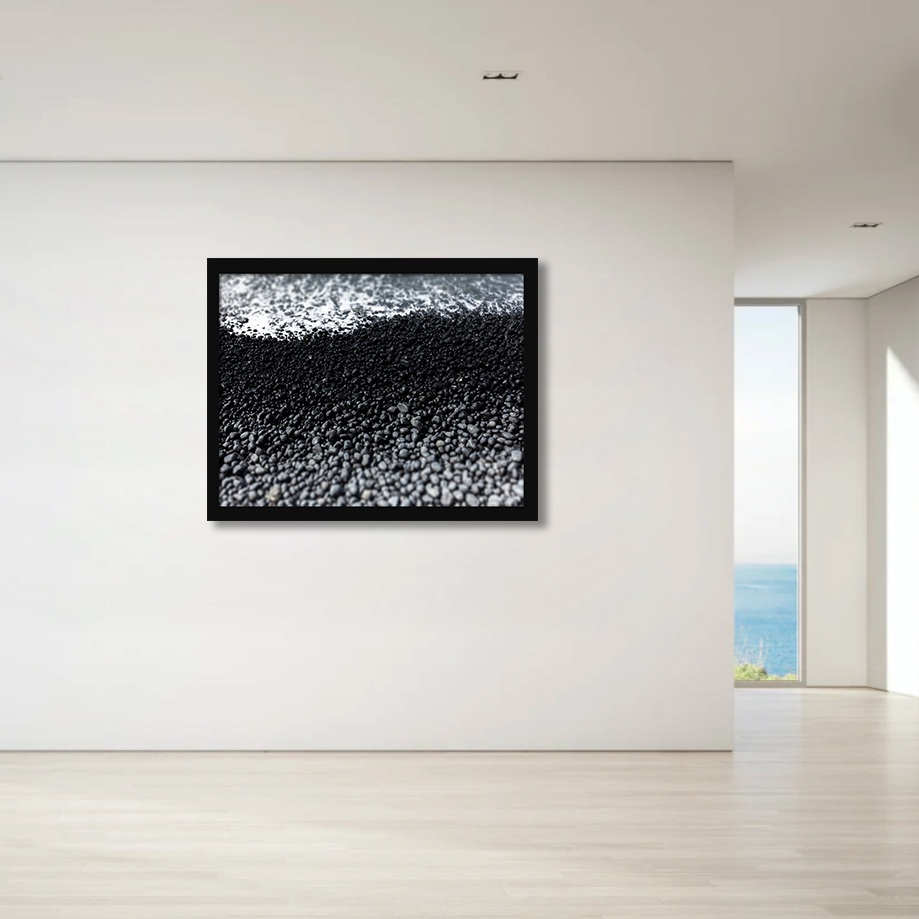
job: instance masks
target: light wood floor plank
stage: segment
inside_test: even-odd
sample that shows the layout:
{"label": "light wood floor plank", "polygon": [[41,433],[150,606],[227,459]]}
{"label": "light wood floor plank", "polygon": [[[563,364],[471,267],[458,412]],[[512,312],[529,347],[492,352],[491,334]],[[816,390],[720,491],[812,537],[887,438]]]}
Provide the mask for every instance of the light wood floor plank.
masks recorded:
{"label": "light wood floor plank", "polygon": [[919,917],[919,700],[871,690],[737,690],[736,753],[342,754],[0,753],[0,919],[319,919],[375,917],[485,919],[665,919],[810,919]]}

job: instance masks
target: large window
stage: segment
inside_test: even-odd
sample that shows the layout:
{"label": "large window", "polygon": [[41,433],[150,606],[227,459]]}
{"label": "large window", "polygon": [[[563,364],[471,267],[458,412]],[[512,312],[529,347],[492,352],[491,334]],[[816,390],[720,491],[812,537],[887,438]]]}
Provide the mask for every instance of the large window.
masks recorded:
{"label": "large window", "polygon": [[801,680],[801,655],[799,601],[799,452],[800,409],[799,386],[799,310],[796,305],[735,306],[735,681],[747,682]]}

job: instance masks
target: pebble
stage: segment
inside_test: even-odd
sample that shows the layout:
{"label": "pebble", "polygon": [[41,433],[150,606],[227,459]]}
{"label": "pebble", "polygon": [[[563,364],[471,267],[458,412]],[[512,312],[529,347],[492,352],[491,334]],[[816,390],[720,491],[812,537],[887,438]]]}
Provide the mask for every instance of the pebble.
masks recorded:
{"label": "pebble", "polygon": [[[284,503],[305,506],[363,502],[392,507],[415,506],[432,501],[444,507],[519,504],[524,496],[521,448],[524,414],[519,380],[523,377],[522,315],[513,310],[483,313],[470,309],[451,316],[424,310],[363,325],[358,321],[345,336],[314,332],[300,338],[259,338],[219,331],[221,379],[220,499],[223,506]],[[437,436],[428,433],[422,415],[437,427]],[[393,362],[407,368],[392,375]],[[297,305],[287,292],[281,302]],[[263,276],[270,287],[275,276]]]}

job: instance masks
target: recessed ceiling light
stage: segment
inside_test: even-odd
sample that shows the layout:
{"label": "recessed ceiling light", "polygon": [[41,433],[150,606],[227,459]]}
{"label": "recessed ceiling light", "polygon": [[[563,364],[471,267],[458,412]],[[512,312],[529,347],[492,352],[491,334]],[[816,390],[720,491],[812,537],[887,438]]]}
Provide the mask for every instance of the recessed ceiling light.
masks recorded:
{"label": "recessed ceiling light", "polygon": [[851,225],[850,228],[875,228],[880,226],[882,222],[858,222]]}
{"label": "recessed ceiling light", "polygon": [[482,79],[489,80],[516,80],[521,72],[518,71],[485,71],[483,74]]}

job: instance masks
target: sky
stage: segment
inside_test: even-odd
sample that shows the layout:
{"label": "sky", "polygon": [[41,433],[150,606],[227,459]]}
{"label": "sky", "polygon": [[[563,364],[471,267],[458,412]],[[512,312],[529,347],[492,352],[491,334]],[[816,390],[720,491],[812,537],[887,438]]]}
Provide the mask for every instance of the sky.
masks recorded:
{"label": "sky", "polygon": [[798,552],[798,361],[799,316],[795,306],[759,306],[755,307],[735,307],[735,563],[796,563]]}

